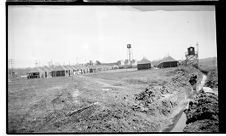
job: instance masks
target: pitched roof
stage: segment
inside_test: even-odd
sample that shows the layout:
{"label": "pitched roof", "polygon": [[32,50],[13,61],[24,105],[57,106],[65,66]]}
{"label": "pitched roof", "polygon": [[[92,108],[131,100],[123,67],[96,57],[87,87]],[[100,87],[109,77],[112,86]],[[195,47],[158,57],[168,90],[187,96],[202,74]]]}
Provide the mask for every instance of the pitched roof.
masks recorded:
{"label": "pitched roof", "polygon": [[54,66],[52,69],[52,71],[56,71],[67,70],[66,68],[60,65],[58,66]]}
{"label": "pitched roof", "polygon": [[75,70],[79,68],[77,65],[72,66],[73,69]]}
{"label": "pitched roof", "polygon": [[64,66],[64,67],[69,70],[73,70],[72,66],[68,65]]}
{"label": "pitched roof", "polygon": [[165,62],[176,61],[175,59],[170,56],[166,56],[168,57],[164,57],[162,60],[161,59],[159,63]]}
{"label": "pitched roof", "polygon": [[53,69],[49,68],[51,67],[46,66],[42,67],[42,70],[45,71],[51,71]]}
{"label": "pitched roof", "polygon": [[36,68],[32,68],[28,73],[43,72],[45,72],[40,68],[42,67],[34,67]]}
{"label": "pitched roof", "polygon": [[143,58],[143,59],[137,62],[137,64],[144,64],[151,63],[151,61],[145,58]]}
{"label": "pitched roof", "polygon": [[161,59],[152,61],[153,66],[154,65],[158,65],[164,62],[165,62],[178,61],[176,60],[170,56],[166,56],[168,57],[165,57]]}

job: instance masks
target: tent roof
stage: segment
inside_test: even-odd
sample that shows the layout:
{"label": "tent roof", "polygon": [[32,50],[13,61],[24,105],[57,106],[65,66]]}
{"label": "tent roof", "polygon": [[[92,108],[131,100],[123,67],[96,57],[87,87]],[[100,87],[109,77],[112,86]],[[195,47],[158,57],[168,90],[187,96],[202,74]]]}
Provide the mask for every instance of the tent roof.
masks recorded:
{"label": "tent roof", "polygon": [[60,66],[54,66],[52,69],[52,71],[56,71],[67,70],[64,66],[58,65]]}
{"label": "tent roof", "polygon": [[34,67],[36,68],[32,68],[28,73],[43,72],[45,72],[40,68],[42,67]]}
{"label": "tent roof", "polygon": [[166,56],[168,57],[165,57],[159,60],[152,61],[153,66],[154,65],[158,65],[164,62],[165,62],[178,61],[176,60],[170,56]]}
{"label": "tent roof", "polygon": [[73,68],[69,65],[64,66],[64,68],[68,70],[73,70]]}
{"label": "tent roof", "polygon": [[78,69],[78,66],[76,65],[71,67],[75,70]]}
{"label": "tent roof", "polygon": [[53,69],[49,68],[51,67],[46,66],[42,67],[42,70],[45,71],[51,71]]}
{"label": "tent roof", "polygon": [[177,61],[175,59],[170,56],[166,56],[168,57],[164,57],[162,60],[161,59],[159,64],[165,62]]}
{"label": "tent roof", "polygon": [[137,62],[137,64],[144,64],[151,63],[151,61],[145,58],[143,58],[143,59]]}

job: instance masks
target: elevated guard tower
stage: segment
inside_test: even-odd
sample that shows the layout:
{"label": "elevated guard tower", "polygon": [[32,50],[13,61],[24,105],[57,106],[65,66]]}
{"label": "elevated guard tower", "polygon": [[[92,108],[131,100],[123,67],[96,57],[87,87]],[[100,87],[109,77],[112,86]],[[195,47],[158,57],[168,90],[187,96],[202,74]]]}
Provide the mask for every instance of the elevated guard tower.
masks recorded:
{"label": "elevated guard tower", "polygon": [[[185,53],[186,61],[185,59],[185,64],[186,66],[191,65],[196,67],[197,69],[198,67],[199,62],[198,57],[198,52],[197,50],[196,52],[194,47],[189,47],[188,49],[187,47],[187,52]],[[198,50],[198,43],[196,45]]]}

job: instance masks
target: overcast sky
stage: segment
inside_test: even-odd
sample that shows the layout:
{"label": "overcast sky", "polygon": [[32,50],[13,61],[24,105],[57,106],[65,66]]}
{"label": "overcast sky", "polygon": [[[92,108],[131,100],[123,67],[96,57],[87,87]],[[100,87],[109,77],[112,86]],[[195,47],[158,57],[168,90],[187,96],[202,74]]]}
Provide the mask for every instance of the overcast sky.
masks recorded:
{"label": "overcast sky", "polygon": [[188,10],[182,7],[178,10],[165,10],[161,7],[163,10],[145,6],[143,11],[142,7],[118,6],[8,6],[8,59],[15,59],[14,67],[34,67],[37,59],[41,65],[47,65],[49,61],[60,64],[66,64],[85,63],[90,60],[104,62],[114,62],[127,58],[127,51],[126,46],[129,42],[132,46],[133,58],[139,60],[145,57],[150,60],[154,60],[159,59],[169,54],[171,56],[176,59],[184,59],[187,47],[195,45],[197,41],[199,44],[199,56],[202,58],[217,56],[216,45],[216,33],[215,12],[214,7],[209,6],[195,7],[196,10]]}

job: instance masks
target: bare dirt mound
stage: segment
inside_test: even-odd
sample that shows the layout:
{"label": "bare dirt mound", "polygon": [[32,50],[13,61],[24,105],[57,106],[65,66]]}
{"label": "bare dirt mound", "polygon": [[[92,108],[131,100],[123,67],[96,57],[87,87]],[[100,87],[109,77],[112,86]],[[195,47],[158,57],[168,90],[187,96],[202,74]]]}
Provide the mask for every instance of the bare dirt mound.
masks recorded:
{"label": "bare dirt mound", "polygon": [[[189,103],[189,108],[185,111],[187,118],[187,123],[186,121],[187,126],[185,127],[184,132],[219,132],[219,120],[218,113],[219,115],[218,100],[218,80],[217,69],[215,66],[211,68],[206,67],[208,68],[203,67],[201,71],[204,71],[204,74],[207,74],[207,79],[202,90],[196,95],[195,94],[194,100]],[[208,89],[212,91],[207,91],[206,88]]]}
{"label": "bare dirt mound", "polygon": [[212,88],[215,88],[213,89],[218,88],[218,79],[217,70],[215,69],[213,69],[209,71],[207,75],[207,80],[205,84],[205,86]]}
{"label": "bare dirt mound", "polygon": [[[166,83],[162,85],[156,85],[150,84],[145,90],[138,94],[137,93],[134,97],[135,104],[131,108],[135,111],[144,113],[150,116],[153,116],[159,118],[160,120],[164,120],[167,121],[169,126],[173,126],[172,123],[174,123],[174,116],[176,116],[186,104],[187,102],[186,98],[190,95],[191,91],[191,86],[189,82],[190,76],[191,74],[195,74],[198,75],[198,80],[201,80],[201,74],[197,69],[190,67],[192,68],[186,67],[181,67],[174,70],[168,72],[165,74],[169,76],[174,75],[169,82]],[[168,127],[163,125],[163,126],[162,130]]]}
{"label": "bare dirt mound", "polygon": [[212,93],[206,93],[202,91],[195,97],[194,101],[190,102],[189,105],[189,109],[185,110],[185,111],[187,118],[187,123],[186,121],[187,126],[185,127],[184,132],[219,132],[219,120],[218,113],[219,115],[218,100],[218,96]]}
{"label": "bare dirt mound", "polygon": [[115,104],[106,106],[100,103],[92,103],[94,104],[87,105],[66,114],[59,113],[61,112],[56,112],[51,115],[51,117],[48,117],[50,120],[46,126],[47,127],[41,128],[43,129],[38,132],[62,132],[62,130],[66,131],[67,132],[85,133],[94,132],[100,132],[104,133],[111,132],[111,133],[118,132],[145,132],[156,131],[158,126],[155,125],[155,124],[148,120],[144,119],[141,115],[133,114],[129,108],[125,105],[121,104]]}

